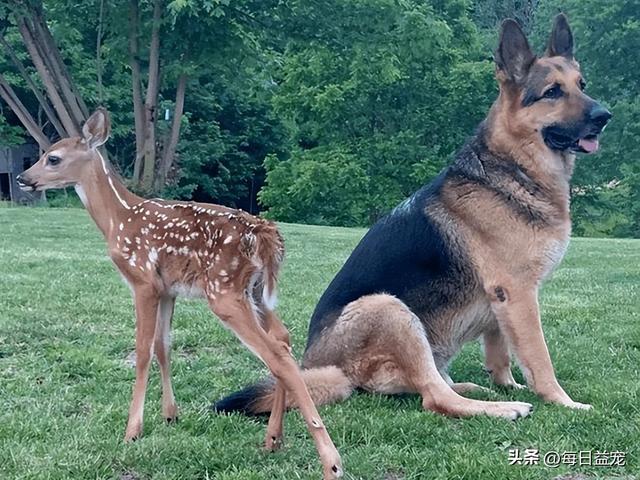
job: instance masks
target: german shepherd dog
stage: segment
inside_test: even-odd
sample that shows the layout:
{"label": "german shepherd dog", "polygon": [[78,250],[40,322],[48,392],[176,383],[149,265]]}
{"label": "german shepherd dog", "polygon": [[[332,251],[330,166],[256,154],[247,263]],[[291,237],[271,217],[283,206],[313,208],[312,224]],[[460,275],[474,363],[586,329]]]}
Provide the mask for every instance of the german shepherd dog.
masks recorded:
{"label": "german shepherd dog", "polygon": [[[503,21],[495,61],[500,94],[475,134],[457,154],[454,161],[431,183],[426,185],[369,230],[324,293],[312,317],[303,363],[305,383],[317,405],[345,399],[356,388],[387,394],[413,392],[421,394],[423,408],[456,417],[482,414],[513,419],[528,415],[533,408],[529,403],[479,401],[459,395],[479,387],[470,383],[453,383],[447,372],[449,363],[465,343],[482,337],[486,366],[495,384],[521,388],[512,375],[509,362],[513,352],[528,384],[543,400],[585,410],[591,406],[573,401],[557,381],[543,334],[538,303],[538,287],[560,261],[568,244],[571,229],[569,212],[570,182],[576,153],[593,153],[599,148],[598,137],[612,115],[584,92],[585,83],[573,54],[573,37],[565,15],[557,15],[545,54],[536,58],[516,20]],[[278,394],[273,380],[265,380],[223,399],[213,407],[219,411],[241,411],[250,415],[270,411]]]}

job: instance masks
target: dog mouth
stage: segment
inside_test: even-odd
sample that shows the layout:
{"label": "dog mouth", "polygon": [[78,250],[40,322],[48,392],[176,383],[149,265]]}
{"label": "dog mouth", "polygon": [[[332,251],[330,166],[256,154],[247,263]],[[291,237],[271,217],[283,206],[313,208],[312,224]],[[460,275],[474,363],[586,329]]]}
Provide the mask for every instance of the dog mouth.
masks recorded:
{"label": "dog mouth", "polygon": [[573,150],[577,152],[586,153],[595,153],[599,148],[599,140],[597,135],[589,135],[576,141]]}
{"label": "dog mouth", "polygon": [[598,133],[591,132],[584,135],[576,135],[566,129],[556,126],[550,126],[544,128],[542,133],[545,143],[550,149],[555,150],[564,151],[568,150],[574,153],[584,153],[589,154],[597,152],[600,146],[599,142]]}

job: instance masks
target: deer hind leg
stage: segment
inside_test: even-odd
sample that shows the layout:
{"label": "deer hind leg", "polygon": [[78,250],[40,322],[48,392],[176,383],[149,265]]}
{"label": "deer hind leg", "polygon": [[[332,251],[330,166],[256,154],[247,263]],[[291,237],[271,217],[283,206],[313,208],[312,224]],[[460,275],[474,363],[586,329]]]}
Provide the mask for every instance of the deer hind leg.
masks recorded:
{"label": "deer hind leg", "polygon": [[[286,388],[282,381],[278,381],[275,388],[273,405],[271,411],[267,428],[264,445],[266,450],[270,451],[274,451],[280,448],[283,443],[283,422],[286,405]],[[262,311],[261,315],[263,324],[269,335],[273,336],[276,340],[282,342],[291,347],[289,332],[275,313],[265,307]]]}
{"label": "deer hind leg", "polygon": [[162,388],[162,413],[165,420],[169,423],[177,421],[177,415],[178,411],[172,386],[170,365],[171,361],[170,357],[171,353],[171,325],[175,303],[175,298],[168,296],[164,296],[160,300],[158,305],[154,346],[155,354],[159,365]]}
{"label": "deer hind leg", "polygon": [[289,394],[291,394],[299,407],[314,441],[322,463],[325,480],[332,480],[342,476],[342,470],[340,457],[331,439],[328,434],[302,379],[298,367],[291,354],[289,345],[285,342],[277,339],[260,325],[254,307],[246,296],[239,297],[230,295],[225,297],[218,296],[218,301],[210,299],[210,305],[214,313],[235,333],[238,338],[266,364],[277,381],[283,383]]}
{"label": "deer hind leg", "polygon": [[144,404],[149,372],[150,365],[153,354],[154,340],[156,326],[158,306],[160,300],[158,295],[152,288],[140,287],[135,290],[134,295],[136,318],[136,377],[130,406],[127,426],[125,436],[125,441],[131,441],[137,439],[142,433]]}
{"label": "deer hind leg", "polygon": [[518,402],[492,402],[469,399],[461,396],[453,390],[438,370],[421,321],[405,304],[395,297],[387,295],[371,295],[359,299],[346,307],[327,338],[307,352],[305,366],[324,350],[328,350],[330,343],[340,342],[341,350],[349,352],[338,365],[352,381],[356,385],[368,390],[383,393],[417,392],[422,396],[425,409],[452,416],[461,417],[482,414],[513,419],[530,414],[531,405]]}

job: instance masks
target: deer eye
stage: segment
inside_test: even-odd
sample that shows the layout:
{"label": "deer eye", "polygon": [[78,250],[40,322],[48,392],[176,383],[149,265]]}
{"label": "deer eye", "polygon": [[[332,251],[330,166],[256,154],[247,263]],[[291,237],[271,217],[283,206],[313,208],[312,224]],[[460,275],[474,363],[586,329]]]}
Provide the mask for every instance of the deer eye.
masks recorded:
{"label": "deer eye", "polygon": [[60,157],[54,156],[49,156],[47,160],[49,165],[54,166],[58,165],[62,160]]}
{"label": "deer eye", "polygon": [[563,94],[563,92],[559,84],[555,84],[549,88],[543,93],[542,98],[549,99],[555,99],[560,98]]}

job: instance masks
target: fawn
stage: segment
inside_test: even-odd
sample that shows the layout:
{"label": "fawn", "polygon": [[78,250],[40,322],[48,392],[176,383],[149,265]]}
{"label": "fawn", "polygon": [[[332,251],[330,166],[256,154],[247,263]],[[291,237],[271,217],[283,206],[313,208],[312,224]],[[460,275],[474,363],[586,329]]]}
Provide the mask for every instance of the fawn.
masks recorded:
{"label": "fawn", "polygon": [[210,308],[260,360],[264,362],[277,380],[274,407],[268,423],[265,446],[269,450],[276,450],[281,444],[286,395],[290,394],[301,410],[322,462],[325,480],[342,476],[340,456],[326,430],[302,379],[297,365],[291,354],[288,331],[275,313],[277,276],[284,253],[283,240],[274,224],[245,212],[211,204],[143,199],[129,191],[113,174],[98,148],[108,140],[111,122],[106,110],[98,109],[84,124],[81,136],[63,139],[51,146],[36,163],[17,178],[22,189],[28,191],[74,186],[80,198],[106,240],[110,257],[132,291],[136,316],[136,376],[124,441],[134,440],[142,434],[144,401],[150,365],[154,352],[158,361],[162,385],[162,411],[167,422],[177,419],[177,409],[170,376],[170,330],[176,296],[206,297]]}

